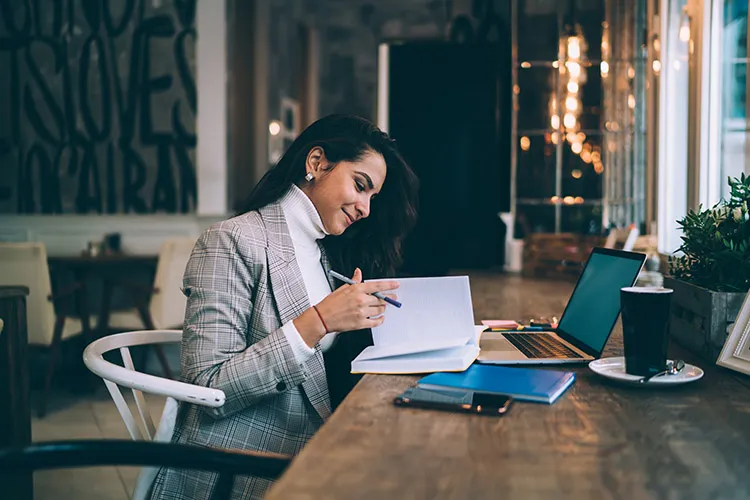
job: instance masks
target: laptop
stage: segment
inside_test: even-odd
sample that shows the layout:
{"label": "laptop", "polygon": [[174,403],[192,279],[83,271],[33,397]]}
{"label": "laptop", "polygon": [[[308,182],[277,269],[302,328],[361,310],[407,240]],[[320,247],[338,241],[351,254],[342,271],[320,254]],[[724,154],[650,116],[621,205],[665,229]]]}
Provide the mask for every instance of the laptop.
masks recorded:
{"label": "laptop", "polygon": [[494,332],[486,331],[481,334],[478,362],[488,364],[554,364],[587,362],[600,357],[620,313],[620,289],[634,285],[646,258],[645,254],[602,248],[594,248],[590,255],[572,293],[557,327],[540,331],[512,331]]}

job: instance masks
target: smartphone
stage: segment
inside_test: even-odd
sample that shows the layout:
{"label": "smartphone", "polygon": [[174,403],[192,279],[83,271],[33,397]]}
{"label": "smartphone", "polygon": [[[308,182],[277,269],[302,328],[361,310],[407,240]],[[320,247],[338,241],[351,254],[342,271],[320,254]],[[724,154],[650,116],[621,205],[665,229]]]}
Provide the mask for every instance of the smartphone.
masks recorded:
{"label": "smartphone", "polygon": [[413,387],[408,389],[394,399],[394,405],[399,406],[406,406],[479,414],[500,416],[507,412],[513,401],[512,396],[484,394],[471,391],[463,391],[428,389]]}

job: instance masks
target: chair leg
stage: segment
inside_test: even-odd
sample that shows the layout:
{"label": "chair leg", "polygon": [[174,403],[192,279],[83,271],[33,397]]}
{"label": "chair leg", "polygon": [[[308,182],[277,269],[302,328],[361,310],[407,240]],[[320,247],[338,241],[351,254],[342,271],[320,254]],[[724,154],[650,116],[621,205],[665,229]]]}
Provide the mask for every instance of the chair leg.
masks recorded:
{"label": "chair leg", "polygon": [[57,315],[54,328],[52,343],[50,349],[49,359],[42,396],[41,397],[38,408],[38,414],[39,418],[43,418],[46,414],[46,406],[47,398],[51,385],[54,373],[55,365],[60,354],[61,348],[61,340],[65,319],[65,315]]}

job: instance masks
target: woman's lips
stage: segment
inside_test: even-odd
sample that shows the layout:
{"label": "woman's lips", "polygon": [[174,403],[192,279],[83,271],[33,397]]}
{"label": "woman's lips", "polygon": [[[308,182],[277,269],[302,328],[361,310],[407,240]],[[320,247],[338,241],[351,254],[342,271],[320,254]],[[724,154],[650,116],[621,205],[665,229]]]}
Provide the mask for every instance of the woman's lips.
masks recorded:
{"label": "woman's lips", "polygon": [[342,213],[343,211],[347,219],[348,223],[348,225],[351,225],[354,221],[352,217],[344,210],[342,208]]}

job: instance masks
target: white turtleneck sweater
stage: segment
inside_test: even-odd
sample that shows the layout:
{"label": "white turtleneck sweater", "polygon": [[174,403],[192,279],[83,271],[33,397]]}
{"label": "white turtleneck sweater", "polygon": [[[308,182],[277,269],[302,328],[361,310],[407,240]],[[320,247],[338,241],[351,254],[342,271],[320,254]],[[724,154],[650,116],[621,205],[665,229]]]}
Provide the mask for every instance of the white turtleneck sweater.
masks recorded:
{"label": "white turtleneck sweater", "polygon": [[[327,235],[320,217],[313,203],[297,185],[293,185],[281,199],[280,204],[285,217],[294,248],[295,256],[311,305],[318,303],[331,293],[331,288],[321,261],[321,252],[317,242]],[[314,349],[309,347],[304,341],[292,321],[288,321],[282,328],[295,354],[296,358],[301,364],[314,354]],[[323,352],[328,350],[335,339],[336,333],[329,333],[320,340],[319,344]]]}

